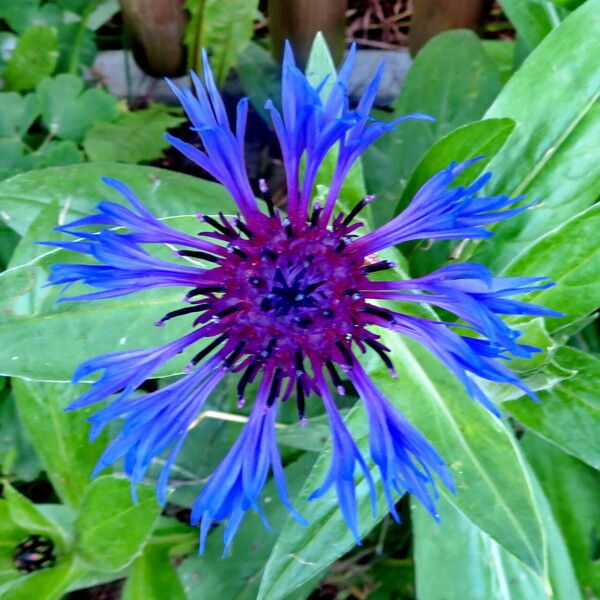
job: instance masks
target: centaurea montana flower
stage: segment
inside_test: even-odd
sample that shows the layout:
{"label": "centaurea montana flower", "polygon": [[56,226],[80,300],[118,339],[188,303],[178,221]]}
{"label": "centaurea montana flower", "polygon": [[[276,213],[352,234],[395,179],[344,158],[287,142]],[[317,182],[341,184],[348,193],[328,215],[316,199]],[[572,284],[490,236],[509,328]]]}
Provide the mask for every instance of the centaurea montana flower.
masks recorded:
{"label": "centaurea montana flower", "polygon": [[[112,401],[90,418],[94,437],[113,419],[123,418],[122,429],[100,458],[96,473],[122,458],[133,485],[141,481],[154,458],[171,448],[157,483],[158,498],[165,503],[169,470],[191,426],[213,390],[230,373],[238,373],[238,405],[243,406],[247,386],[256,381],[258,388],[248,420],[235,444],[207,482],[192,508],[191,523],[200,527],[201,550],[213,522],[227,521],[223,539],[227,550],[248,508],[261,512],[260,494],[271,472],[282,501],[296,520],[304,522],[290,502],[275,436],[276,413],[280,405],[294,396],[301,421],[309,395],[320,396],[331,426],[332,457],[329,472],[312,499],[335,487],[342,515],[356,539],[360,543],[354,476],[362,470],[375,505],[376,494],[368,465],[339,414],[330,386],[343,393],[343,375],[351,382],[365,406],[369,422],[371,459],[380,470],[387,507],[396,519],[395,494],[410,492],[435,516],[435,476],[452,491],[452,478],[444,462],[427,440],[381,393],[358,360],[358,354],[373,350],[395,376],[387,348],[376,331],[382,327],[416,340],[443,362],[475,399],[496,412],[476,378],[513,385],[535,399],[535,393],[498,359],[529,356],[537,349],[517,343],[519,333],[500,320],[499,314],[554,315],[553,311],[509,297],[549,286],[543,278],[496,278],[483,266],[466,263],[449,265],[424,277],[398,281],[374,281],[371,274],[394,267],[387,260],[372,259],[377,252],[409,240],[479,238],[492,235],[481,226],[511,217],[527,207],[512,207],[520,198],[476,196],[490,176],[482,176],[470,187],[453,187],[454,180],[470,163],[452,164],[425,183],[405,210],[382,227],[359,237],[357,215],[372,198],[364,198],[347,215],[333,213],[345,175],[364,150],[403,119],[428,117],[414,113],[384,124],[368,117],[382,72],[380,68],[355,109],[350,109],[347,87],[356,54],[352,48],[325,102],[298,68],[288,47],[284,58],[282,112],[267,103],[281,147],[287,180],[287,217],[275,210],[264,185],[260,186],[269,212],[261,211],[244,166],[244,140],[248,99],[239,101],[234,131],[205,57],[203,82],[192,72],[194,91],[172,87],[200,138],[203,150],[169,135],[170,143],[224,185],[240,208],[238,217],[200,216],[213,230],[197,237],[178,232],[152,215],[125,184],[109,178],[104,181],[121,193],[130,206],[104,201],[97,206],[98,212],[57,229],[79,239],[54,244],[94,258],[97,264],[60,264],[53,266],[49,283],[69,285],[79,280],[97,290],[66,299],[83,301],[120,296],[160,286],[188,287],[183,307],[176,307],[155,324],[161,326],[176,317],[194,317],[188,335],[156,348],[115,352],[86,361],[75,371],[74,382],[101,370],[102,376],[70,406],[77,409],[116,395]],[[132,394],[165,363],[188,348],[194,353],[182,378],[150,393]],[[426,302],[452,313],[463,321],[461,327],[398,312],[377,301]],[[312,201],[317,172],[328,152],[337,149],[336,166],[323,204]],[[147,251],[154,243],[178,246],[178,255],[202,262],[177,263],[157,258]]]}

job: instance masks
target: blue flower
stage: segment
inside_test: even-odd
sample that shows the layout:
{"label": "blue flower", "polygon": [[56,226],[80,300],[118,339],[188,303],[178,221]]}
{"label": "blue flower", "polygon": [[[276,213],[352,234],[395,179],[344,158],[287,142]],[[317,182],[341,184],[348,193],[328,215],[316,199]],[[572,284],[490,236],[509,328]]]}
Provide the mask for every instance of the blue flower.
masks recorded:
{"label": "blue flower", "polygon": [[[85,262],[53,265],[48,283],[70,286],[78,282],[95,289],[62,300],[90,300],[114,297],[162,286],[184,287],[182,302],[154,324],[163,327],[173,318],[190,319],[189,333],[160,347],[111,353],[86,361],[75,371],[74,382],[101,372],[95,383],[71,405],[73,409],[110,399],[92,418],[92,437],[117,418],[122,428],[101,457],[96,473],[122,458],[134,490],[157,455],[169,452],[156,486],[159,500],[166,502],[170,467],[210,394],[225,377],[237,376],[238,406],[245,404],[247,386],[256,381],[258,388],[247,423],[233,447],[205,485],[192,510],[192,523],[199,526],[202,550],[212,523],[224,522],[225,552],[249,508],[262,515],[260,496],[265,482],[271,473],[282,501],[296,521],[305,522],[288,497],[284,472],[274,436],[278,406],[294,397],[301,423],[311,394],[321,399],[332,430],[332,459],[324,482],[309,498],[314,501],[334,487],[342,515],[356,540],[360,543],[354,476],[362,472],[369,487],[374,511],[377,499],[368,464],[338,412],[331,387],[344,394],[343,378],[349,380],[366,408],[370,432],[370,458],[380,471],[385,499],[392,515],[397,519],[396,496],[408,491],[435,517],[436,480],[453,492],[451,473],[435,449],[382,394],[360,364],[358,356],[370,348],[395,375],[388,348],[379,339],[382,328],[409,337],[423,345],[453,373],[474,399],[498,413],[477,380],[512,384],[535,399],[534,393],[504,364],[511,356],[529,357],[536,349],[518,342],[519,333],[504,322],[500,315],[557,315],[552,311],[511,297],[550,286],[543,278],[496,278],[483,266],[466,263],[450,265],[422,278],[377,282],[371,276],[394,265],[372,257],[380,250],[409,240],[487,237],[491,233],[482,226],[516,215],[527,207],[512,207],[520,198],[478,195],[490,176],[486,174],[467,188],[454,186],[456,177],[471,163],[453,164],[427,181],[404,211],[381,228],[358,237],[358,213],[374,198],[365,197],[347,214],[333,215],[337,196],[348,170],[370,144],[408,118],[430,118],[416,113],[388,123],[375,122],[369,115],[382,72],[378,72],[355,109],[350,107],[347,87],[355,56],[353,47],[325,102],[296,66],[288,46],[284,58],[282,112],[267,103],[282,150],[287,181],[288,215],[276,211],[262,183],[266,212],[258,204],[244,165],[244,140],[248,100],[239,102],[234,130],[205,58],[203,82],[193,73],[194,92],[172,86],[202,144],[202,149],[170,136],[173,145],[227,188],[239,207],[240,216],[199,216],[209,230],[197,237],[181,233],[156,218],[125,184],[108,178],[103,181],[121,193],[130,206],[101,201],[97,213],[58,228],[75,239],[52,244],[88,257]],[[139,386],[182,351],[190,357],[182,378],[153,392],[143,393]],[[460,321],[444,322],[407,315],[388,307],[395,301],[426,302],[455,315]],[[323,206],[312,202],[317,171],[326,156],[335,149],[338,159]],[[176,246],[178,256],[195,261],[167,261],[151,253],[155,244]],[[302,178],[300,163],[306,161]]]}

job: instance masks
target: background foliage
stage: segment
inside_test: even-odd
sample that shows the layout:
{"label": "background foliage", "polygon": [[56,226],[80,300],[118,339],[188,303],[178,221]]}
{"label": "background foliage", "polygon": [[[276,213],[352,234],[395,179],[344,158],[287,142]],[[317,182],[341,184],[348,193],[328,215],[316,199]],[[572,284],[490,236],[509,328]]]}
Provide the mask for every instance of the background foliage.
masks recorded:
{"label": "background foliage", "polygon": [[[419,275],[454,258],[481,261],[500,275],[549,275],[558,285],[528,297],[566,314],[561,319],[515,318],[513,322],[543,352],[532,361],[515,361],[513,366],[540,393],[540,405],[500,386],[489,390],[504,414],[499,421],[473,402],[435,359],[406,339],[387,336],[399,377],[394,382],[374,364],[370,374],[391,400],[422,430],[450,465],[459,491],[440,498],[440,526],[407,498],[399,498],[404,525],[391,524],[382,505],[375,519],[369,512],[366,483],[356,480],[364,547],[356,549],[331,494],[305,510],[311,524],[303,528],[285,515],[269,482],[264,495],[271,532],[266,534],[257,515],[248,514],[228,559],[222,561],[220,531],[210,534],[205,557],[196,556],[197,531],[186,525],[187,511],[200,487],[241,429],[235,420],[206,417],[193,429],[173,470],[174,489],[163,512],[155,501],[151,479],[138,490],[139,503],[131,503],[129,484],[117,469],[90,481],[90,474],[107,438],[89,442],[85,411],[62,412],[82,388],[67,383],[76,364],[101,352],[161,343],[164,331],[150,327],[180,295],[158,290],[135,299],[120,298],[88,304],[55,304],[58,291],[44,287],[49,265],[65,260],[66,252],[36,245],[60,222],[90,213],[99,199],[121,200],[98,181],[101,175],[125,180],[155,213],[184,229],[195,226],[194,214],[233,210],[233,203],[219,186],[207,180],[148,165],[164,160],[163,132],[184,123],[179,110],[157,103],[132,107],[112,95],[89,72],[107,23],[119,9],[114,0],[0,1],[0,72],[4,81],[0,105],[0,467],[4,494],[0,502],[0,598],[49,600],[106,582],[120,582],[124,599],[247,599],[364,598],[575,600],[600,597],[600,340],[594,313],[600,304],[600,211],[600,0],[502,0],[501,5],[517,32],[516,41],[482,41],[469,31],[450,31],[433,38],[415,58],[400,95],[379,119],[414,111],[431,113],[437,122],[408,122],[370,150],[343,189],[341,202],[355,202],[367,192],[377,194],[368,225],[378,225],[403,208],[426,178],[449,163],[486,154],[466,175],[489,168],[495,175],[486,191],[542,199],[537,207],[497,226],[493,238],[458,246],[442,241],[398,250],[396,276]],[[251,39],[258,6],[255,0],[189,2],[191,17],[186,34],[189,65],[197,65],[200,45],[208,46],[221,84],[237,64],[241,85],[252,98],[259,121],[265,98],[278,90],[277,72],[265,48]],[[291,494],[300,508],[327,468],[330,452],[322,409],[312,405],[308,429],[300,430],[291,417],[278,432]],[[33,533],[47,536],[55,546],[56,564],[29,575],[15,569],[13,553],[18,544]],[[335,69],[323,38],[317,38],[306,70],[316,84]],[[362,449],[367,447],[367,426],[363,410],[348,400],[346,422]],[[212,398],[206,410],[235,414],[235,395],[225,383]],[[319,175],[326,185],[330,161]]]}

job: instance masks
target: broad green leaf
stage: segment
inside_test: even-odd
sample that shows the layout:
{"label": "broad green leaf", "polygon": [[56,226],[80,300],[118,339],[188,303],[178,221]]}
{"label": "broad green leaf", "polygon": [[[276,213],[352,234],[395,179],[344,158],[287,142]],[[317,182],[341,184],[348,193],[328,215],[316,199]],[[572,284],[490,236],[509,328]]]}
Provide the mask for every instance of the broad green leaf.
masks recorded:
{"label": "broad green leaf", "polygon": [[40,570],[29,575],[21,577],[10,584],[4,589],[0,588],[3,600],[33,600],[60,600],[68,590],[70,586],[82,573],[84,569],[74,561],[72,557],[68,556],[57,562],[56,566]]}
{"label": "broad green leaf", "polygon": [[66,544],[67,533],[59,527],[57,523],[51,520],[34,504],[27,498],[18,492],[11,484],[5,480],[2,482],[3,488],[3,493],[7,503],[10,518],[14,524],[31,534],[39,534],[44,535],[52,539],[54,543],[60,546]]}
{"label": "broad green leaf", "polygon": [[[543,542],[544,538],[530,482],[519,451],[511,435],[502,424],[466,395],[448,372],[422,349],[394,334],[383,333],[382,343],[389,347],[398,373],[398,381],[391,380],[387,372],[373,372],[372,377],[386,394],[430,440],[450,466],[458,492],[449,499],[471,520],[514,555],[540,573],[544,571]],[[334,493],[330,494],[311,506],[309,527],[302,527],[290,519],[286,522],[267,565],[259,594],[260,599],[276,600],[321,571],[355,544],[342,519]],[[361,479],[357,486],[357,496],[362,534],[368,532],[386,513],[381,501],[376,518],[371,515],[366,483]],[[366,420],[362,407],[358,406],[347,415],[346,423],[362,451],[367,455],[368,439]],[[301,512],[303,502],[322,479],[327,469],[331,450],[326,449],[319,458],[296,503]],[[380,479],[378,473],[373,472],[374,480]]]}
{"label": "broad green leaf", "polygon": [[147,162],[160,157],[169,144],[164,138],[167,129],[175,127],[186,120],[180,112],[168,106],[160,104],[152,104],[149,108],[122,114],[114,122],[97,122],[88,131],[82,146],[90,159],[94,161],[109,161],[133,163]]}
{"label": "broad green leaf", "polygon": [[557,350],[557,360],[562,367],[572,369],[577,375],[559,382],[549,389],[539,392],[540,404],[520,400],[505,402],[502,406],[526,426],[557,446],[595,468],[600,470],[600,398],[597,393],[600,388],[600,360],[590,355],[573,348],[564,347]]}
{"label": "broad green leaf", "polygon": [[[534,435],[527,434],[524,439],[523,446],[527,459],[534,469],[550,505],[569,551],[573,565],[581,586],[589,597],[600,594],[600,563],[597,556],[597,538],[600,527],[600,506],[598,499],[600,492],[600,476],[598,472],[566,454]],[[565,423],[565,428],[569,427],[569,423]]]}
{"label": "broad green leaf", "polygon": [[44,25],[52,27],[57,27],[60,23],[62,19],[62,13],[56,4],[52,3],[47,3],[41,4],[40,0],[0,0],[0,18],[6,21],[13,30],[20,34],[25,32],[32,26],[37,26]]}
{"label": "broad green leaf", "polygon": [[128,480],[107,476],[103,476],[96,479],[86,490],[76,522],[75,554],[92,568],[103,571],[119,571],[131,563],[150,536],[160,511],[152,486],[143,484],[138,487],[138,502],[134,503],[131,494],[131,486]]}
{"label": "broad green leaf", "polygon": [[0,594],[4,585],[22,576],[20,572],[15,569],[14,560],[14,553],[16,548],[28,535],[27,530],[21,528],[12,520],[7,501],[0,498]]}
{"label": "broad green leaf", "polygon": [[75,412],[65,412],[65,407],[81,393],[85,390],[87,386],[76,386],[69,384],[39,383],[14,379],[14,391],[20,415],[56,492],[61,500],[73,508],[77,508],[81,502],[85,490],[90,483],[91,473],[105,446],[106,436],[102,435],[92,443],[88,440],[89,424],[85,418],[94,412],[92,407]]}
{"label": "broad green leaf", "polygon": [[498,66],[502,82],[504,83],[509,79],[513,72],[514,59],[515,55],[515,44],[512,40],[483,40],[482,44],[485,50]]}
{"label": "broad green leaf", "polygon": [[[407,179],[415,166],[434,142],[458,127],[481,118],[500,90],[501,84],[498,68],[483,48],[478,38],[470,31],[455,30],[443,33],[432,39],[419,53],[404,82],[401,94],[393,104],[394,112],[387,119],[415,112],[428,114],[436,118],[436,122],[410,121],[399,124],[395,133],[387,134],[367,151],[363,159],[368,192],[376,194],[378,199],[373,205],[373,211],[378,225],[388,220],[393,214]],[[448,162],[454,157],[447,157]]]}
{"label": "broad green leaf", "polygon": [[206,49],[211,59],[211,65],[216,79],[219,84],[223,83],[230,70],[237,62],[238,56],[251,40],[253,33],[253,23],[258,7],[258,0],[187,0],[186,7],[191,16],[185,35],[184,40],[188,50],[188,60],[190,68],[201,68],[200,52],[202,48]]}
{"label": "broad green leaf", "polygon": [[15,232],[3,223],[0,223],[0,271],[4,270],[10,260],[14,250],[18,243],[20,238]]}
{"label": "broad green leaf", "polygon": [[587,0],[551,0],[557,5],[566,8],[570,10],[574,10],[584,3]]}
{"label": "broad green leaf", "polygon": [[[541,577],[519,561],[462,515],[445,500],[439,502],[441,522],[436,524],[420,505],[412,504],[412,517],[414,536],[417,596],[429,600],[487,600],[499,598],[506,600],[545,600],[552,598],[559,600],[582,600],[565,545],[549,511],[545,512],[546,526],[553,533],[548,545],[550,574],[545,577]],[[548,505],[544,498],[540,498],[540,505]]]}
{"label": "broad green leaf", "polygon": [[485,157],[475,163],[466,173],[470,181],[476,178],[484,169],[494,155],[500,150],[515,127],[515,123],[509,119],[487,119],[459,127],[439,140],[430,147],[410,176],[403,191],[400,206],[404,207],[410,202],[419,189],[423,185],[433,176],[441,170],[447,168],[450,162],[454,161],[458,163],[478,157]]}
{"label": "broad green leaf", "polygon": [[[551,332],[580,319],[595,310],[600,304],[600,246],[597,242],[596,236],[600,222],[600,205],[596,204],[540,238],[508,263],[502,272],[507,275],[541,275],[549,277],[556,285],[541,291],[524,295],[523,299],[534,302],[563,313],[563,317],[546,319],[546,325]],[[525,321],[521,316],[510,320],[517,323]]]}
{"label": "broad green leaf", "polygon": [[33,89],[42,79],[53,72],[58,58],[58,44],[56,30],[44,25],[37,25],[27,29],[20,38],[7,64],[4,76],[5,89],[10,90],[20,91]]}
{"label": "broad green leaf", "polygon": [[111,177],[121,180],[131,187],[148,208],[159,217],[193,214],[199,211],[210,214],[222,211],[234,211],[235,205],[224,188],[220,185],[197,178],[157,168],[111,163],[91,163],[79,165],[35,171],[0,182],[0,218],[16,232],[24,234],[43,206],[55,200],[63,210],[64,222],[91,213],[99,201],[106,199],[123,203],[122,196],[101,182],[101,177]]}
{"label": "broad green leaf", "polygon": [[[76,22],[61,23],[57,28],[59,48],[59,56],[56,69],[56,72],[70,72],[74,74],[78,73],[81,67],[91,68],[97,55],[97,49],[94,32],[86,27],[86,23],[80,21]],[[89,4],[88,0],[85,1]]]}
{"label": "broad green leaf", "polygon": [[[494,237],[480,243],[472,259],[487,264],[497,273],[544,235],[596,201],[600,192],[600,163],[597,159],[600,146],[600,64],[596,57],[600,55],[600,0],[589,0],[568,18],[542,42],[510,80],[486,114],[486,118],[511,118],[518,124],[505,145],[490,163],[489,169],[494,175],[485,193],[518,195],[526,194],[530,200],[541,198],[541,205],[496,226]],[[532,90],[542,89],[544,93],[532,94]]]}
{"label": "broad green leaf", "polygon": [[25,164],[27,170],[36,169],[43,169],[51,167],[65,166],[84,162],[85,157],[83,153],[73,141],[67,140],[52,140],[27,156],[27,161]]}
{"label": "broad green leaf", "polygon": [[4,92],[0,94],[0,113],[3,117],[0,121],[0,137],[5,137],[22,138],[38,116],[40,111],[36,95],[32,93],[23,96],[15,92]]}
{"label": "broad green leaf", "polygon": [[543,38],[560,24],[564,11],[556,6],[551,0],[500,0],[500,4],[513,25],[525,42],[530,52],[543,40]]}
{"label": "broad green leaf", "polygon": [[122,600],[137,600],[141,599],[148,600],[188,600],[174,567],[169,560],[168,551],[163,548],[148,545],[133,564],[121,597]]}
{"label": "broad green leaf", "polygon": [[[222,559],[223,547],[221,532],[218,528],[209,536],[204,557],[191,556],[183,562],[178,571],[189,600],[203,600],[209,596],[221,600],[255,600],[262,571],[280,530],[286,519],[287,512],[280,501],[272,479],[267,484],[262,495],[266,517],[272,530],[271,532],[266,531],[260,517],[252,511],[247,514],[233,543],[231,554],[227,559]],[[286,468],[286,476],[290,497],[294,497],[301,487],[314,461],[314,455],[307,454]],[[296,503],[296,508],[302,512],[303,507]]]}
{"label": "broad green leaf", "polygon": [[86,132],[95,122],[111,120],[117,117],[117,99],[107,92],[99,88],[95,88],[84,90],[84,81],[79,77],[68,74],[61,74],[54,78],[45,78],[38,87],[37,93],[42,110],[42,122],[51,134],[60,138],[77,142],[82,142]]}

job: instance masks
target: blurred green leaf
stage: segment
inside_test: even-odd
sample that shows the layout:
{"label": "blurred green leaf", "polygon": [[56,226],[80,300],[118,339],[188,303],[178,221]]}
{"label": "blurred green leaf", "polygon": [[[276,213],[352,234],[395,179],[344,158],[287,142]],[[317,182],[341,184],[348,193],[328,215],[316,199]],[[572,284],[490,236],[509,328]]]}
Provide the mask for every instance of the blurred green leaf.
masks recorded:
{"label": "blurred green leaf", "polygon": [[0,223],[0,271],[4,270],[9,261],[16,246],[20,238],[19,235],[3,223]]}
{"label": "blurred green leaf", "polygon": [[525,42],[530,52],[543,40],[544,37],[560,24],[561,20],[564,16],[564,11],[556,6],[551,0],[499,0],[501,6],[507,16]]}
{"label": "blurred green leaf", "polygon": [[169,144],[164,138],[167,129],[175,127],[186,120],[181,113],[172,107],[160,104],[152,104],[149,108],[122,114],[113,122],[97,122],[88,131],[83,143],[84,149],[90,159],[94,161],[109,161],[133,163],[147,162],[160,157]]}
{"label": "blurred green leaf", "polygon": [[220,185],[204,180],[157,168],[111,163],[91,163],[79,165],[35,171],[0,182],[0,218],[18,233],[23,234],[44,205],[56,200],[64,212],[65,222],[92,212],[99,201],[106,199],[122,202],[122,196],[101,182],[101,177],[112,177],[125,182],[133,189],[148,208],[159,217],[193,214],[199,211],[209,214],[225,211],[235,212],[235,205],[226,190]]}
{"label": "blurred green leaf", "polygon": [[28,499],[17,491],[11,484],[5,480],[2,482],[3,488],[3,495],[6,500],[10,517],[13,523],[30,534],[39,534],[44,535],[52,539],[54,543],[60,547],[66,545],[68,536],[67,532],[60,528],[57,523],[51,520],[41,512],[39,508]]}
{"label": "blurred green leaf", "polygon": [[[600,64],[596,57],[600,55],[600,0],[589,0],[545,39],[508,83],[487,113],[486,118],[510,118],[519,123],[505,145],[490,163],[489,170],[495,175],[484,191],[490,194],[528,195],[529,201],[539,197],[543,202],[537,207],[497,225],[494,237],[479,243],[472,258],[489,266],[498,274],[542,236],[595,202],[600,194],[600,163],[597,159],[600,146]],[[543,94],[532,94],[532,90],[543,90]],[[535,275],[547,274],[543,269]]]}
{"label": "blurred green leaf", "polygon": [[27,531],[18,526],[11,517],[7,501],[0,498],[0,594],[6,584],[22,576],[20,572],[15,567],[13,558],[17,545],[23,541],[28,535]]}
{"label": "blurred green leaf", "polygon": [[482,40],[482,44],[484,49],[487,53],[495,62],[498,67],[503,84],[509,79],[513,72],[515,49],[515,43],[510,40],[503,40]]}
{"label": "blurred green leaf", "polygon": [[0,94],[0,114],[2,117],[0,120],[0,137],[22,138],[29,129],[37,117],[40,113],[40,108],[35,94],[31,93],[24,96],[15,92],[4,92]]}
{"label": "blurred green leaf", "polygon": [[557,350],[557,360],[563,367],[572,369],[576,372],[575,376],[559,382],[550,389],[539,392],[540,404],[520,400],[505,402],[502,406],[526,426],[565,451],[576,456],[596,469],[600,469],[600,398],[598,394],[600,387],[600,360],[590,355],[573,348],[564,347]]}
{"label": "blurred green leaf", "polygon": [[131,494],[131,486],[128,480],[107,476],[103,476],[94,480],[86,491],[81,504],[80,512],[76,520],[75,554],[92,568],[102,571],[118,571],[130,564],[150,536],[160,511],[152,486],[142,484],[138,486],[138,502],[134,503]]}
{"label": "blurred green leaf", "polygon": [[99,88],[84,89],[84,83],[82,79],[74,75],[62,74],[54,78],[45,78],[38,87],[37,93],[42,110],[42,122],[51,134],[60,138],[78,142],[82,141],[86,132],[95,122],[111,120],[117,117],[117,99],[107,92]]}
{"label": "blurred green leaf", "polygon": [[[563,453],[537,436],[527,434],[524,439],[523,447],[528,460],[533,467],[551,506],[557,523],[568,547],[573,565],[582,588],[588,597],[600,595],[600,561],[598,555],[598,547],[600,532],[600,505],[598,501],[600,494],[600,474],[576,459]],[[569,428],[569,424],[565,422],[565,429]]]}
{"label": "blurred green leaf", "polygon": [[184,42],[188,50],[188,59],[189,67],[196,70],[201,70],[202,66],[200,55],[201,48],[205,48],[210,56],[212,68],[216,79],[219,84],[223,83],[230,70],[237,62],[238,56],[245,48],[252,38],[253,32],[253,24],[258,6],[258,0],[188,0],[185,5],[191,16],[184,37]]}
{"label": "blurred green leaf", "polygon": [[[543,275],[549,277],[556,285],[541,291],[527,294],[522,298],[564,313],[563,317],[546,319],[546,324],[550,332],[576,321],[594,311],[600,304],[600,248],[596,239],[596,234],[600,225],[600,205],[596,204],[541,237],[517,256],[505,266],[503,273],[509,275]],[[516,323],[527,321],[525,317],[512,317],[511,322]]]}
{"label": "blurred green leaf", "polygon": [[583,4],[586,0],[552,0],[553,2],[559,6],[566,8],[570,10],[574,10]]}
{"label": "blurred green leaf", "polygon": [[14,380],[15,395],[20,415],[38,453],[53,486],[62,501],[73,508],[77,508],[81,502],[85,490],[90,483],[91,473],[104,448],[107,435],[102,435],[93,442],[88,441],[89,427],[86,417],[94,413],[94,407],[89,407],[76,412],[65,412],[65,407],[88,387],[81,385],[42,383],[20,380]]}
{"label": "blurred green leaf", "polygon": [[185,593],[176,571],[169,559],[167,549],[148,545],[134,562],[120,600],[184,600],[188,598]]}
{"label": "blurred green leaf", "polygon": [[6,90],[20,91],[33,89],[45,77],[53,73],[58,57],[58,44],[56,30],[44,25],[37,25],[27,29],[20,38],[8,62],[3,76]]}
{"label": "blurred green leaf", "polygon": [[[400,123],[395,133],[387,134],[366,152],[363,161],[368,191],[377,195],[377,201],[371,206],[378,226],[392,216],[410,173],[427,150],[434,142],[456,128],[480,118],[499,92],[501,84],[498,68],[483,48],[479,39],[470,31],[455,30],[443,33],[435,37],[419,52],[405,80],[400,95],[393,104],[393,115],[380,114],[376,117],[387,120],[409,113],[426,113],[436,118],[434,123],[418,120]],[[448,162],[454,157],[447,157]]]}
{"label": "blurred green leaf", "polygon": [[44,25],[55,27],[61,22],[62,16],[60,9],[53,3],[48,3],[40,4],[40,0],[0,0],[0,18],[4,19],[13,30],[20,34],[24,32],[30,27],[34,25]]}
{"label": "blurred green leaf", "polygon": [[76,22],[74,23],[61,23],[57,28],[59,47],[59,56],[56,70],[59,72],[68,72],[74,66],[73,74],[77,72],[77,68],[81,66],[91,67],[97,54],[97,50],[94,32],[85,27],[85,23]]}
{"label": "blurred green leaf", "polygon": [[9,387],[0,389],[0,472],[11,479],[21,481],[32,481],[39,475],[41,468],[40,462],[29,437],[24,429],[16,409],[14,396]]}

